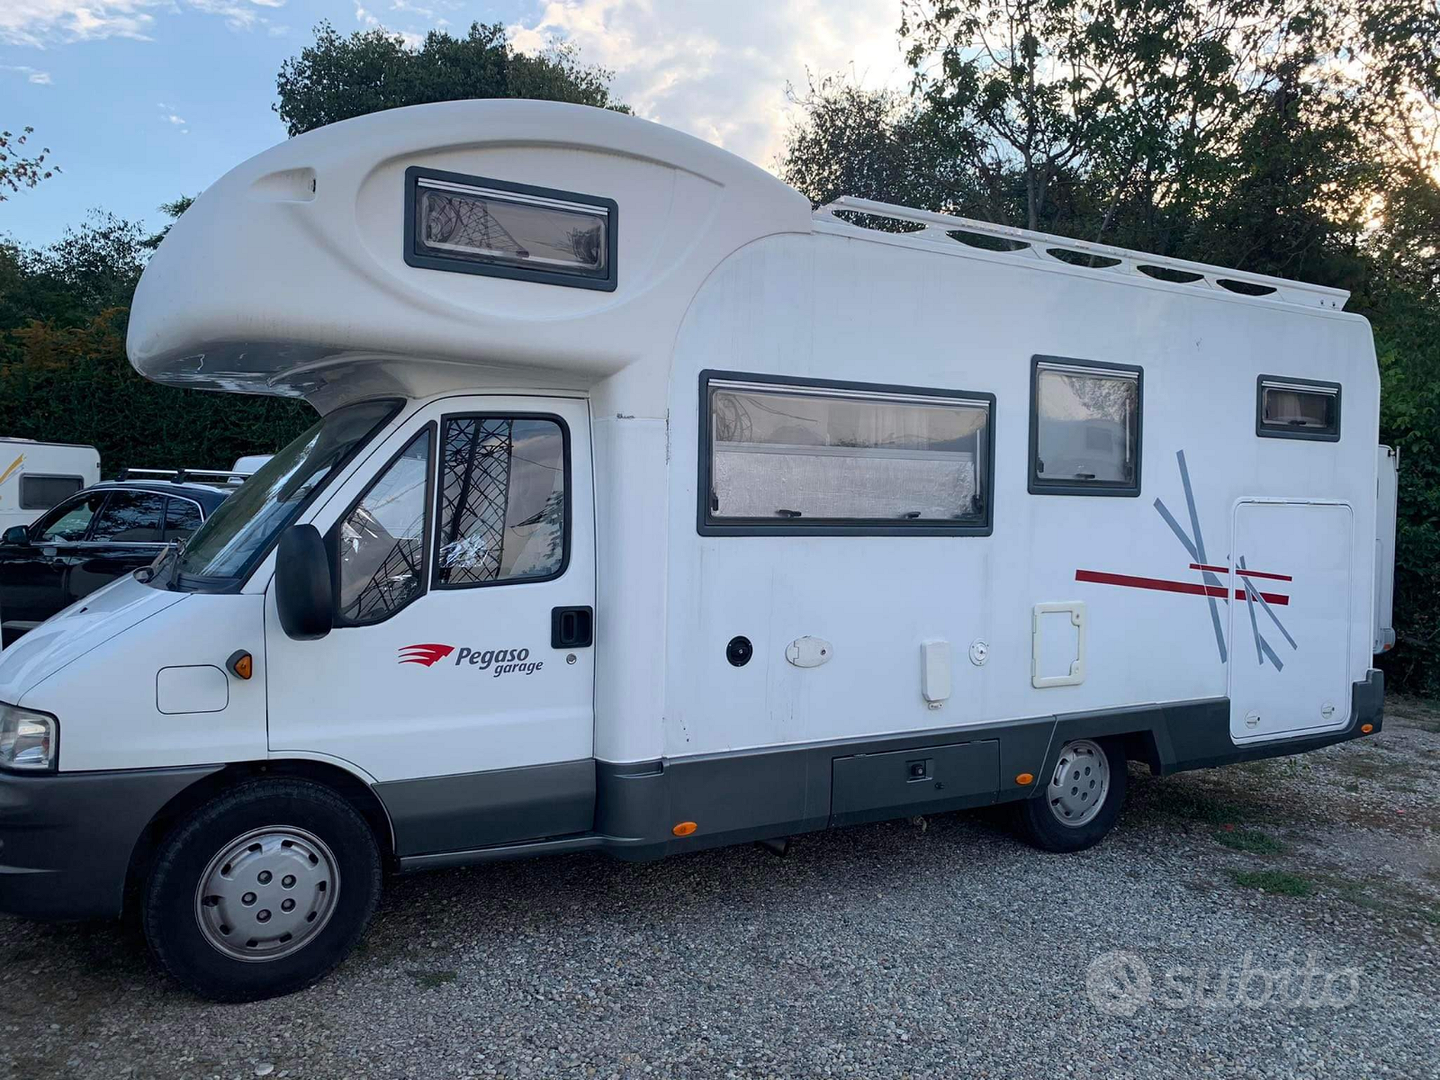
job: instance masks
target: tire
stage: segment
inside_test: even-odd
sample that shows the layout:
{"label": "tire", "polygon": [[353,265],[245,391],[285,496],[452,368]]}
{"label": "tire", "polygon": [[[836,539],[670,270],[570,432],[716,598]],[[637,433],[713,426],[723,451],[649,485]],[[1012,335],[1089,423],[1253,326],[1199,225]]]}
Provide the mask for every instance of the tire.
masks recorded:
{"label": "tire", "polygon": [[[1047,783],[1035,796],[1017,804],[1017,823],[1022,836],[1035,847],[1052,852],[1071,852],[1083,850],[1097,844],[1114,826],[1122,809],[1127,785],[1127,761],[1118,742],[1080,739],[1065,744]],[[1099,798],[1098,809],[1091,799]]]}
{"label": "tire", "polygon": [[250,781],[223,792],[196,811],[163,841],[142,893],[141,920],[145,937],[160,967],[197,995],[219,1001],[249,1001],[291,993],[315,983],[337,967],[355,947],[374,913],[382,887],[381,854],[371,829],[355,808],[328,787],[298,778]]}

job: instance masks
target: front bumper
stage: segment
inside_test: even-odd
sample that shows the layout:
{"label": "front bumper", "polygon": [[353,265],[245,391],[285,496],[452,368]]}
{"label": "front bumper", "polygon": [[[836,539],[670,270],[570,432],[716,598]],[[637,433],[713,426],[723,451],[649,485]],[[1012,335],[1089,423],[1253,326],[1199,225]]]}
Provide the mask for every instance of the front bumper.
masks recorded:
{"label": "front bumper", "polygon": [[124,887],[132,855],[143,831],[166,804],[189,785],[217,770],[218,765],[186,768],[30,775],[0,772],[0,912],[41,920],[66,920],[118,916],[122,911]]}

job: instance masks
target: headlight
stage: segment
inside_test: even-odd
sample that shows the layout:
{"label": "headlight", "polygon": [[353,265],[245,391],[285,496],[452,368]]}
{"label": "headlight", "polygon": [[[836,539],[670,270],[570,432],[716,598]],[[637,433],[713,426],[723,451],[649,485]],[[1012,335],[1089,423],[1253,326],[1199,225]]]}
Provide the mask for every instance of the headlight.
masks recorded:
{"label": "headlight", "polygon": [[53,717],[0,703],[0,767],[16,770],[33,771],[54,771],[58,738],[58,723]]}

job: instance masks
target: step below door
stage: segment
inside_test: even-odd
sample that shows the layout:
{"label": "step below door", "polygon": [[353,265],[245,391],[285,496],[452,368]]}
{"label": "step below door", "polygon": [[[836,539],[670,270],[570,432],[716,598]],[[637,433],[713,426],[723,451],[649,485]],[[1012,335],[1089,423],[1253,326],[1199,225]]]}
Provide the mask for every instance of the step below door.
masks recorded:
{"label": "step below door", "polygon": [[1233,518],[1229,677],[1232,739],[1239,743],[1321,732],[1343,727],[1350,717],[1350,687],[1348,652],[1352,611],[1353,512],[1347,503],[1259,500],[1238,503]]}

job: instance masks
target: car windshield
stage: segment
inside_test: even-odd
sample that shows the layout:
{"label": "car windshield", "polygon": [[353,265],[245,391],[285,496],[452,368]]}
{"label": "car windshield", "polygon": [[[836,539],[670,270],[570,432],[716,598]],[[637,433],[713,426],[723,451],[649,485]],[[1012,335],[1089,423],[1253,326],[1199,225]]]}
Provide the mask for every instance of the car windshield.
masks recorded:
{"label": "car windshield", "polygon": [[242,579],[265,554],[281,532],[294,521],[311,497],[322,488],[334,471],[358,451],[399,408],[398,402],[388,400],[356,403],[331,412],[270,459],[212,513],[190,539],[179,558],[173,578],[181,587],[190,588],[232,584]]}

